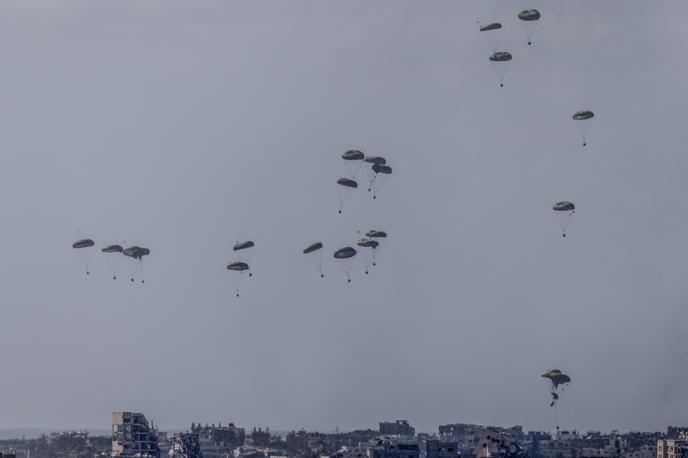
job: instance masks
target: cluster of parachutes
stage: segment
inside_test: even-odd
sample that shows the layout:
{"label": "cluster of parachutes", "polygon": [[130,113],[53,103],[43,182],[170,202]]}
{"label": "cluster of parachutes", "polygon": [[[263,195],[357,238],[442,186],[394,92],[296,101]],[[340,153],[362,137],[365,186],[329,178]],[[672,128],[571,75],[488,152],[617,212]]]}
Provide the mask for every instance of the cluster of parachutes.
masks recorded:
{"label": "cluster of parachutes", "polygon": [[[118,255],[122,255],[138,263],[140,269],[141,283],[145,283],[143,272],[143,257],[150,255],[150,249],[135,245],[125,248],[121,245],[117,244],[110,244],[101,249],[101,252],[106,254],[110,257],[112,270],[113,279],[117,280]],[[72,244],[72,248],[80,254],[86,275],[90,275],[90,266],[91,252],[93,251],[95,244],[94,240],[87,238],[83,238]],[[133,270],[130,278],[131,282],[135,281]]]}
{"label": "cluster of parachutes", "polygon": [[372,198],[376,199],[378,193],[382,188],[392,173],[392,168],[388,164],[386,159],[381,156],[367,156],[362,152],[358,150],[350,150],[341,155],[348,170],[348,176],[339,178],[337,181],[339,198],[339,213],[341,214],[346,203],[354,192],[359,186],[356,178],[362,167],[366,167],[368,184],[368,192],[372,193]]}
{"label": "cluster of parachutes", "polygon": [[[499,79],[500,87],[504,87],[504,80],[511,61],[513,57],[511,53],[499,50],[503,25],[499,22],[494,22],[479,24],[479,30],[489,45],[492,53],[489,58]],[[518,14],[518,18],[524,27],[528,41],[528,45],[532,45],[532,37],[541,17],[540,12],[535,9],[527,9],[522,11]]]}
{"label": "cluster of parachutes", "polygon": [[548,379],[551,385],[550,390],[551,399],[550,403],[550,407],[554,408],[556,421],[556,429],[559,430],[558,414],[556,409],[559,399],[560,391],[563,391],[565,386],[571,383],[571,378],[560,370],[556,369],[550,369],[552,370],[547,370],[541,374],[541,377]]}
{"label": "cluster of parachutes", "polygon": [[236,297],[239,297],[239,292],[244,280],[246,276],[250,277],[254,276],[251,270],[253,258],[253,254],[255,250],[255,243],[250,240],[242,242],[237,242],[233,247],[233,251],[236,255],[238,259],[227,265],[227,269],[230,273],[235,287]]}
{"label": "cluster of parachutes", "polygon": [[[366,237],[359,239],[356,243],[357,249],[350,246],[346,246],[338,249],[332,254],[335,261],[344,273],[348,282],[351,282],[351,274],[357,255],[363,259],[364,269],[365,274],[368,275],[370,266],[376,266],[377,257],[383,240],[387,238],[387,233],[378,229],[373,229],[366,232]],[[315,242],[306,246],[302,251],[304,255],[308,260],[317,270],[322,278],[324,278],[323,263],[323,256],[324,246],[322,242]]]}
{"label": "cluster of parachutes", "polygon": [[[489,44],[492,53],[489,58],[499,79],[500,87],[504,87],[504,81],[509,65],[513,58],[511,53],[499,50],[500,46],[501,34],[503,27],[500,22],[479,23],[479,31]],[[552,206],[562,232],[562,237],[566,237],[568,225],[575,211],[575,203],[568,201],[558,201]],[[589,110],[582,110],[574,113],[571,117],[577,129],[583,145],[586,146],[588,134],[595,113]],[[532,45],[532,38],[536,28],[540,21],[541,15],[537,9],[525,9],[518,14],[518,18],[524,27],[528,41],[528,45]]]}

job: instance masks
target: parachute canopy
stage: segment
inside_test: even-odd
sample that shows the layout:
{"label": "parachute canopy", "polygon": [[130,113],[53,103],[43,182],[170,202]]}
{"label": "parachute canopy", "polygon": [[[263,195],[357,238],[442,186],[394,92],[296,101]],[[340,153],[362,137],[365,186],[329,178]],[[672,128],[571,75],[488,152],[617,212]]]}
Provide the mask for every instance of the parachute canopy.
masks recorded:
{"label": "parachute canopy", "polygon": [[518,18],[523,21],[527,21],[527,22],[539,20],[541,16],[540,15],[539,11],[535,9],[527,9],[522,11],[518,14]]}
{"label": "parachute canopy", "polygon": [[379,246],[379,242],[378,242],[374,240],[365,239],[362,239],[358,240],[357,245],[362,247],[375,249]]}
{"label": "parachute canopy", "polygon": [[227,270],[234,271],[242,272],[248,270],[249,270],[249,266],[247,263],[241,262],[232,262],[234,263],[230,263],[227,267]]}
{"label": "parachute canopy", "polygon": [[512,60],[512,55],[508,52],[503,52],[499,51],[501,52],[496,52],[492,54],[489,58],[490,61],[495,62],[507,62]]}
{"label": "parachute canopy", "polygon": [[365,157],[364,161],[371,164],[384,165],[386,164],[386,160],[384,157],[378,156],[368,156],[366,157]]}
{"label": "parachute canopy", "polygon": [[122,253],[126,256],[134,258],[142,261],[142,257],[151,254],[149,249],[137,246],[132,246],[124,249]]}
{"label": "parachute canopy", "polygon": [[493,23],[491,23],[480,26],[480,31],[483,32],[488,31],[497,30],[502,28],[502,24],[497,22]]}
{"label": "parachute canopy", "polygon": [[337,180],[337,184],[338,184],[345,187],[352,188],[357,188],[359,184],[355,181],[347,178],[340,178]]}
{"label": "parachute canopy", "polygon": [[94,241],[91,239],[80,239],[71,246],[75,249],[79,249],[86,248],[94,246]]}
{"label": "parachute canopy", "polygon": [[303,250],[303,254],[308,254],[314,252],[323,248],[323,244],[321,242],[317,242],[306,246]]}
{"label": "parachute canopy", "polygon": [[351,161],[362,160],[364,159],[364,155],[361,151],[357,150],[350,150],[346,152],[342,155],[342,159]]}
{"label": "parachute canopy", "polygon": [[124,248],[120,245],[114,244],[104,247],[101,251],[105,253],[122,253]]}
{"label": "parachute canopy", "polygon": [[366,234],[367,237],[372,238],[386,238],[387,236],[386,232],[379,230],[369,230]]}
{"label": "parachute canopy", "polygon": [[357,252],[354,248],[350,247],[345,247],[336,251],[333,256],[337,259],[345,259],[350,258],[355,256]]}
{"label": "parachute canopy", "polygon": [[560,202],[556,202],[553,206],[553,210],[556,211],[571,211],[575,210],[575,206],[572,202],[566,201],[558,201]]}
{"label": "parachute canopy", "polygon": [[590,119],[594,117],[594,113],[592,111],[586,110],[584,111],[579,111],[573,114],[572,119],[579,121],[581,121]]}
{"label": "parachute canopy", "polygon": [[555,370],[548,370],[544,372],[541,376],[550,380],[555,389],[560,385],[571,382],[571,378],[567,375],[563,373],[559,370],[553,369]]}
{"label": "parachute canopy", "polygon": [[392,173],[392,169],[390,166],[384,165],[375,164],[371,167],[375,173],[387,174],[388,175]]}
{"label": "parachute canopy", "polygon": [[234,245],[233,250],[233,251],[237,251],[246,249],[254,247],[255,245],[253,241],[244,241],[246,242],[241,242]]}

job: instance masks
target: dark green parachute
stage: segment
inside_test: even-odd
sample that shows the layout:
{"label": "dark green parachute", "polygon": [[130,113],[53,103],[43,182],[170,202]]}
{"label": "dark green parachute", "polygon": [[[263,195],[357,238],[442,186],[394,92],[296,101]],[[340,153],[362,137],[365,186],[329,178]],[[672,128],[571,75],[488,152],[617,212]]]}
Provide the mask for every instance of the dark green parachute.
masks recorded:
{"label": "dark green parachute", "polygon": [[392,168],[387,165],[383,165],[375,164],[371,167],[374,174],[370,189],[373,193],[373,199],[376,199],[377,194],[382,188],[386,182],[388,178],[392,173]]}
{"label": "dark green parachute", "polygon": [[358,150],[349,150],[342,155],[342,159],[344,160],[348,170],[349,170],[349,178],[354,179],[357,175],[363,163],[364,157],[364,153]]}
{"label": "dark green parachute", "polygon": [[244,242],[236,243],[233,248],[233,251],[237,251],[244,250],[254,247],[255,245],[253,241],[246,241]]}
{"label": "dark green parachute", "polygon": [[241,262],[234,262],[227,265],[227,270],[241,272],[248,270],[249,270],[249,266],[247,263]]}
{"label": "dark green parachute", "polygon": [[358,246],[365,249],[364,254],[363,261],[364,259],[365,274],[368,275],[369,271],[369,265],[372,259],[374,259],[374,254],[373,254],[379,245],[378,241],[367,239],[361,239],[356,242]]}
{"label": "dark green parachute", "polygon": [[386,164],[386,160],[384,157],[378,156],[366,156],[364,159],[365,162],[371,164],[384,165]]}
{"label": "dark green parachute", "polygon": [[566,237],[566,231],[572,217],[575,212],[575,204],[571,202],[567,201],[559,201],[554,204],[552,208],[554,211],[562,231],[562,237]]}
{"label": "dark green parachute", "polygon": [[100,250],[104,253],[120,253],[120,255],[123,251],[123,247],[122,246],[117,244],[112,244],[114,245],[109,245],[105,247]]}
{"label": "dark green parachute", "polygon": [[90,275],[90,262],[91,250],[87,249],[94,246],[95,244],[93,240],[88,238],[84,238],[86,239],[81,239],[72,244],[72,248],[78,250],[77,253],[79,253],[86,275]]}
{"label": "dark green parachute", "polygon": [[522,11],[518,14],[518,18],[522,21],[527,37],[528,41],[528,45],[532,45],[532,37],[535,31],[535,29],[540,20],[541,16],[538,10],[534,9],[527,9]]}
{"label": "dark green parachute", "polygon": [[369,230],[366,234],[367,237],[372,238],[386,238],[387,236],[386,232],[379,230]]}
{"label": "dark green parachute", "polygon": [[481,34],[485,39],[489,46],[492,52],[496,52],[499,47],[500,39],[501,41],[502,24],[497,22],[492,23],[487,23],[480,26],[480,30]]}
{"label": "dark green parachute", "polygon": [[560,386],[563,392],[563,387],[571,382],[571,378],[557,369],[544,371],[540,376],[547,379],[551,382],[550,396],[551,395],[550,407],[554,408],[556,421],[556,428],[559,432],[559,424],[558,419],[557,406],[560,396]]}
{"label": "dark green parachute", "polygon": [[[117,273],[119,264],[122,258],[118,256],[110,256],[109,261],[112,272],[113,278],[115,281],[117,278]],[[113,244],[105,247],[100,250],[104,253],[121,254],[123,253],[123,247],[117,244]]]}
{"label": "dark green parachute", "polygon": [[239,292],[245,276],[244,273],[250,270],[249,264],[245,262],[234,262],[227,265],[227,270],[231,272],[232,276],[232,280],[234,284],[236,293],[236,297],[239,297]]}
{"label": "dark green parachute", "polygon": [[73,242],[72,248],[77,249],[81,249],[86,248],[93,247],[95,243],[92,239],[81,239],[74,243]]}
{"label": "dark green parachute", "polygon": [[364,160],[364,155],[361,151],[357,150],[350,150],[346,152],[342,155],[342,159],[349,161],[360,161]]}
{"label": "dark green parachute", "polygon": [[303,253],[305,254],[309,254],[314,252],[323,248],[323,244],[321,242],[317,242],[307,246],[303,249]]}
{"label": "dark green parachute", "polygon": [[345,274],[348,282],[351,282],[350,274],[353,266],[353,260],[357,253],[355,249],[351,247],[346,247],[336,250],[333,255],[339,265]]}
{"label": "dark green parachute", "polygon": [[316,242],[306,246],[303,250],[303,254],[306,255],[307,259],[317,268],[320,273],[322,279],[324,275],[322,268],[322,252],[323,244],[320,242]]}
{"label": "dark green parachute", "polygon": [[338,186],[339,208],[339,213],[341,214],[345,204],[349,199],[354,190],[358,187],[358,183],[352,179],[346,178],[339,178],[337,181]]}
{"label": "dark green parachute", "polygon": [[583,142],[583,146],[587,146],[587,139],[588,133],[595,115],[592,111],[586,110],[575,112],[572,116],[572,118],[575,122],[578,131],[581,138]]}
{"label": "dark green parachute", "polygon": [[498,30],[502,28],[502,24],[500,23],[496,22],[494,23],[490,23],[483,25],[480,26],[480,31],[483,32]]}
{"label": "dark green parachute", "polygon": [[499,51],[493,53],[489,58],[490,62],[492,62],[495,72],[497,75],[500,83],[500,87],[504,87],[504,79],[508,69],[509,63],[512,59],[512,56],[509,52]]}
{"label": "dark green parachute", "polygon": [[[141,278],[141,283],[145,283],[144,273],[143,266],[143,257],[150,255],[150,250],[146,248],[138,246],[132,246],[123,250],[122,254],[135,260],[139,261],[139,265]],[[133,282],[135,281],[134,275],[134,271],[132,269],[130,281]]]}

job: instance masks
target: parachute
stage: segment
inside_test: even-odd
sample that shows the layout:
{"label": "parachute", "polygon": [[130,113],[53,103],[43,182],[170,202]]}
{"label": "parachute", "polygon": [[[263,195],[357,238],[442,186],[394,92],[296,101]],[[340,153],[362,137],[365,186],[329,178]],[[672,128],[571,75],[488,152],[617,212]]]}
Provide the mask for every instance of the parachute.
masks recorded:
{"label": "parachute", "polygon": [[387,162],[385,158],[380,156],[366,156],[364,160],[369,166],[367,169],[369,185],[368,192],[372,191],[372,186],[377,174],[374,169],[374,166],[384,166]]}
{"label": "parachute", "polygon": [[[249,240],[244,242],[237,242],[234,246],[232,251],[237,252],[241,262],[251,266],[252,264],[253,257],[255,246],[254,242]],[[249,272],[249,277],[252,277],[252,272]]]}
{"label": "parachute", "polygon": [[556,426],[557,431],[559,431],[559,425],[557,407],[560,395],[559,393],[560,387],[563,392],[564,386],[571,382],[571,378],[557,369],[544,371],[540,376],[547,379],[551,382],[551,388],[550,392],[551,398],[550,407],[553,407],[555,412]]}
{"label": "parachute", "polygon": [[[123,252],[123,246],[116,244],[109,245],[101,249],[102,253],[120,254],[120,256]],[[113,279],[116,280],[117,278],[117,273],[119,262],[121,258],[118,256],[110,256],[110,265],[113,275]]]}
{"label": "parachute", "polygon": [[357,150],[350,150],[345,152],[342,156],[342,158],[345,162],[349,171],[349,178],[354,179],[359,171],[364,159],[364,155],[361,151]]}
{"label": "parachute", "polygon": [[532,37],[539,22],[541,16],[538,10],[534,9],[527,9],[522,11],[518,14],[518,18],[522,21],[527,37],[528,41],[528,45],[532,45]]}
{"label": "parachute", "polygon": [[571,218],[575,212],[575,206],[572,202],[566,201],[559,201],[552,206],[562,231],[562,237],[566,237],[566,232]]}
{"label": "parachute", "polygon": [[594,112],[587,110],[579,111],[573,114],[572,118],[575,122],[578,131],[581,138],[583,142],[583,146],[586,146],[588,133],[592,123],[592,119],[594,118]]}
{"label": "parachute", "polygon": [[339,213],[341,214],[345,204],[349,199],[354,190],[358,187],[358,183],[352,179],[344,178],[339,178],[337,181],[338,186],[339,200]]}
{"label": "parachute", "polygon": [[508,69],[509,63],[512,59],[512,55],[508,52],[503,52],[494,52],[489,58],[493,65],[495,71],[497,75],[500,82],[500,87],[504,86],[503,82],[506,75]]}
{"label": "parachute", "polygon": [[322,268],[322,252],[323,244],[320,242],[316,242],[306,246],[303,250],[303,254],[306,255],[307,259],[317,268],[320,273],[321,278],[324,278],[324,274]]}
{"label": "parachute", "polygon": [[371,258],[374,259],[374,252],[379,245],[378,241],[367,239],[360,239],[357,243],[358,247],[365,248],[364,253],[365,253],[364,257],[365,273],[367,276],[369,272],[369,266]]}
{"label": "parachute", "polygon": [[375,174],[373,180],[371,184],[371,188],[373,192],[373,199],[376,199],[377,192],[379,192],[386,182],[388,177],[392,174],[392,169],[389,165],[384,165],[374,164],[371,168]]}
{"label": "parachute", "polygon": [[479,29],[482,35],[486,40],[492,52],[496,52],[499,46],[501,35],[502,24],[497,22],[492,23],[488,23],[481,25]]}
{"label": "parachute", "polygon": [[[132,246],[123,250],[122,254],[135,260],[139,261],[140,272],[141,278],[141,283],[145,283],[144,275],[143,262],[143,257],[149,255],[150,251],[149,249],[137,246]],[[131,282],[134,282],[135,280],[134,270],[132,268],[131,277]]]}
{"label": "parachute", "polygon": [[[366,233],[366,237],[373,239],[383,239],[387,238],[386,232],[379,230],[370,230]],[[379,245],[373,250],[372,265],[376,267],[376,260],[378,253],[379,255],[381,245]]]}
{"label": "parachute", "polygon": [[90,261],[91,251],[93,250],[88,249],[92,247],[96,244],[92,239],[84,238],[86,239],[81,239],[72,244],[72,248],[78,250],[86,275],[90,275]]}
{"label": "parachute", "polygon": [[350,274],[353,266],[354,258],[358,252],[354,248],[350,247],[344,247],[334,252],[333,256],[335,258],[345,274],[348,282],[351,282]]}
{"label": "parachute", "polygon": [[248,264],[244,262],[234,262],[227,265],[227,270],[232,273],[232,277],[236,292],[236,297],[239,297],[239,291],[243,282],[245,272],[251,270]]}

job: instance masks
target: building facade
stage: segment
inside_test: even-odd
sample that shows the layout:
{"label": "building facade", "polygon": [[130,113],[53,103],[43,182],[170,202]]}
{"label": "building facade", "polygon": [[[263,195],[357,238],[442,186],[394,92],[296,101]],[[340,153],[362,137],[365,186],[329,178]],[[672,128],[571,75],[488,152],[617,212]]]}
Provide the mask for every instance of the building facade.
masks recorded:
{"label": "building facade", "polygon": [[158,445],[157,432],[142,413],[126,412],[113,412],[112,417],[112,456],[125,457],[135,457],[156,458],[160,458],[160,451]]}

